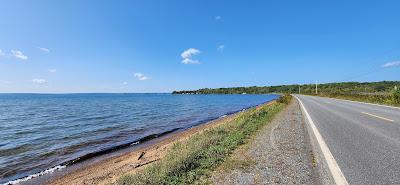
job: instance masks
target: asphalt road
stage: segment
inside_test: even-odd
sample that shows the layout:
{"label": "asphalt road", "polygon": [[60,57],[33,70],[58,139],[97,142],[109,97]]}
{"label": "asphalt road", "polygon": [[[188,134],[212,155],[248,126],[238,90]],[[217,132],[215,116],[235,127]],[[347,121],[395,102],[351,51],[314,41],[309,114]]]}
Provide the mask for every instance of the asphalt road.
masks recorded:
{"label": "asphalt road", "polygon": [[400,184],[400,109],[359,103],[320,97],[295,95],[300,99],[332,154],[344,176],[349,184]]}

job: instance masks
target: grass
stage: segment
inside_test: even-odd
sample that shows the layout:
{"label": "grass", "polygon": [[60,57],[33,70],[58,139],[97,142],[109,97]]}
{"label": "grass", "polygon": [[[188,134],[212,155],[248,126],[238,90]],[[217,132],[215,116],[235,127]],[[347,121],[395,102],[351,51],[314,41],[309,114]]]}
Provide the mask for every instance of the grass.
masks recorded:
{"label": "grass", "polygon": [[[257,164],[256,160],[246,152],[250,149],[250,143],[247,143],[235,149],[234,154],[229,156],[222,164],[218,166],[219,167],[213,171],[216,173],[225,172],[236,169],[239,169],[245,172],[247,172],[253,167]],[[254,138],[250,137],[250,140]]]}
{"label": "grass", "polygon": [[[316,96],[318,96],[334,98],[350,100],[355,101],[371,103],[400,107],[400,91],[398,90],[385,95],[375,94],[377,95],[371,94],[373,95],[365,94],[333,94],[321,93]],[[314,94],[309,94],[312,95],[316,95]]]}
{"label": "grass", "polygon": [[[191,136],[187,141],[175,143],[165,157],[158,162],[149,166],[144,170],[134,174],[127,174],[121,177],[115,184],[118,185],[129,185],[133,184],[138,185],[167,184],[201,184],[203,179],[207,179],[207,175],[214,169],[223,162],[228,159],[228,156],[239,146],[247,142],[250,137],[261,127],[271,121],[276,114],[280,111],[290,102],[291,96],[285,95],[273,104],[265,105],[260,108],[253,108],[238,114],[236,118],[230,121],[225,122],[219,126]],[[245,166],[250,164],[242,164]]]}

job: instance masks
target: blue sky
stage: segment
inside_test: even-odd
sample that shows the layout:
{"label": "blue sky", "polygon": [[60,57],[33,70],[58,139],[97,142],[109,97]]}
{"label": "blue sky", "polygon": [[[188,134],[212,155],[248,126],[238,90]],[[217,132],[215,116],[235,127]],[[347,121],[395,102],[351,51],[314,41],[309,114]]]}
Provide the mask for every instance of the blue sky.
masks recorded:
{"label": "blue sky", "polygon": [[367,81],[400,80],[400,10],[400,1],[271,1],[199,1],[189,0],[173,1],[152,0],[118,1],[30,1],[10,0],[0,2],[0,92],[48,92],[52,93],[75,92],[169,92],[174,90],[193,89],[208,87],[256,86],[302,83],[349,81]]}

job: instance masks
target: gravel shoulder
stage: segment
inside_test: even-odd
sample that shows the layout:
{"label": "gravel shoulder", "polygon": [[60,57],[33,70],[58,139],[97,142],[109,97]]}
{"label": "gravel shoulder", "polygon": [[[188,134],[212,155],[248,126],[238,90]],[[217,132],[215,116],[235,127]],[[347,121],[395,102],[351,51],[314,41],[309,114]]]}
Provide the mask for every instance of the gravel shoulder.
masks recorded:
{"label": "gravel shoulder", "polygon": [[316,163],[312,153],[309,138],[303,117],[298,103],[294,98],[286,109],[277,115],[273,121],[265,127],[261,129],[249,143],[237,149],[227,161],[212,173],[210,180],[212,184],[318,184],[316,179],[318,179],[314,167]]}

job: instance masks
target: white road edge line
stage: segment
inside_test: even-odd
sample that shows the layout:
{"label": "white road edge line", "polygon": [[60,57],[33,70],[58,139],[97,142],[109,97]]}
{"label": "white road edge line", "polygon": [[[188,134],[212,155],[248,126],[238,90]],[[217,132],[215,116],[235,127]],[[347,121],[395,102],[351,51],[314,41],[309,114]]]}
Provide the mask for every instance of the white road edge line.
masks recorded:
{"label": "white road edge line", "polygon": [[386,121],[393,122],[395,121],[393,120],[379,116],[369,113],[365,112],[360,112],[362,113],[373,117],[381,119]]}
{"label": "white road edge line", "polygon": [[345,177],[342,172],[333,156],[325,142],[307,111],[302,102],[299,98],[295,96],[296,98],[299,102],[307,118],[313,132],[319,145],[323,155],[327,163],[330,172],[334,180],[337,185],[348,185],[348,183]]}

